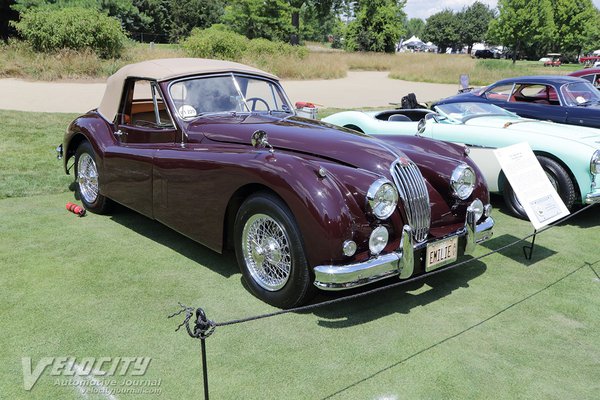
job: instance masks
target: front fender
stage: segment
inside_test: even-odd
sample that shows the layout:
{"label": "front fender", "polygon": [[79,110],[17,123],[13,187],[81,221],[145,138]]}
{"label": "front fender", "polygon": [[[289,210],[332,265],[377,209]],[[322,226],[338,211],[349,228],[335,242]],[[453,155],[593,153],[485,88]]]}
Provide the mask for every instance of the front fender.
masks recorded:
{"label": "front fender", "polygon": [[267,187],[283,199],[295,217],[303,238],[309,264],[313,266],[325,263],[341,263],[347,258],[341,253],[344,240],[359,238],[361,229],[368,225],[364,213],[351,192],[340,180],[336,173],[338,168],[353,168],[302,158],[292,154],[282,152],[270,153],[262,151],[243,168],[254,178],[252,183]]}

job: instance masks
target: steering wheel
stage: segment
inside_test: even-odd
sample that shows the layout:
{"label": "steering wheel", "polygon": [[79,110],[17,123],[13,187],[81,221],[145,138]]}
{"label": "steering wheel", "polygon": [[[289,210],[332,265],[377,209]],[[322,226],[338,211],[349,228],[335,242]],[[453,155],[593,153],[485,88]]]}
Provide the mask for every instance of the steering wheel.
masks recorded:
{"label": "steering wheel", "polygon": [[257,97],[251,97],[253,98],[248,98],[247,97],[246,102],[251,102],[251,111],[255,111],[257,103],[263,103],[266,108],[266,111],[270,111],[270,108],[268,104],[264,99]]}

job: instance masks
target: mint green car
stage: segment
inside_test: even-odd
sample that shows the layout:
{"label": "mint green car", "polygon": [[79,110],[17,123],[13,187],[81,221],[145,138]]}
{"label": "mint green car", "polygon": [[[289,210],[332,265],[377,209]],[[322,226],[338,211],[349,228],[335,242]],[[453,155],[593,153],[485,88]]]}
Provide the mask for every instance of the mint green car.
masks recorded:
{"label": "mint green car", "polygon": [[581,127],[523,118],[492,104],[466,102],[438,105],[434,107],[435,112],[428,110],[391,110],[380,112],[365,112],[351,111],[336,113],[322,120],[326,122],[360,131],[374,136],[394,134],[399,135],[417,135],[466,145],[470,150],[470,156],[476,163],[486,178],[490,192],[502,193],[509,210],[519,217],[526,218],[524,210],[502,171],[492,151],[498,148],[526,141],[533,150],[546,174],[567,207],[571,209],[578,204],[589,204],[600,203],[600,129]]}

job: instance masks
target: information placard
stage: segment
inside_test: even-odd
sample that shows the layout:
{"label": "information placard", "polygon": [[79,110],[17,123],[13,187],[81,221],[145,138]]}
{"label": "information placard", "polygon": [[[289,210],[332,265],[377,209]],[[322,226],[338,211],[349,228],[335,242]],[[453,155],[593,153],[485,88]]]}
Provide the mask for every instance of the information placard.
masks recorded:
{"label": "information placard", "polygon": [[549,180],[528,143],[517,144],[494,150],[494,153],[514,191],[535,229],[539,229],[565,216],[569,215],[569,211]]}

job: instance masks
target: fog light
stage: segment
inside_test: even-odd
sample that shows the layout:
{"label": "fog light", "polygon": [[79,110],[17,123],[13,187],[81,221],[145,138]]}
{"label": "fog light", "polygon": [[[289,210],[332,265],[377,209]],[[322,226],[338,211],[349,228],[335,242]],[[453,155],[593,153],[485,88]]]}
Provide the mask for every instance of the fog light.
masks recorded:
{"label": "fog light", "polygon": [[471,204],[468,209],[469,210],[474,213],[475,221],[477,221],[481,218],[484,213],[484,206],[480,199],[475,199]]}
{"label": "fog light", "polygon": [[370,236],[369,243],[369,249],[373,255],[378,255],[385,247],[387,245],[389,236],[386,227],[380,226],[373,230]]}
{"label": "fog light", "polygon": [[351,240],[346,240],[343,244],[343,251],[344,255],[350,257],[354,255],[357,249],[357,246],[355,242]]}
{"label": "fog light", "polygon": [[492,206],[491,204],[487,204],[484,208],[484,214],[486,217],[490,217],[492,212],[493,207]]}

